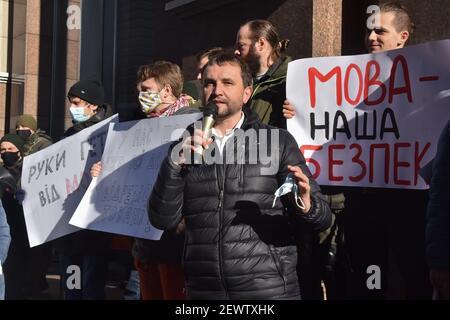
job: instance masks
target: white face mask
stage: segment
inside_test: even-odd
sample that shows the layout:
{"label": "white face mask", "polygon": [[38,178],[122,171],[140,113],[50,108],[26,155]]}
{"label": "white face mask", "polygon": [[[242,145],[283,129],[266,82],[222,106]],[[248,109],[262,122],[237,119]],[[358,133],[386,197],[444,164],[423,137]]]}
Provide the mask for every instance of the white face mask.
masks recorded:
{"label": "white face mask", "polygon": [[160,95],[159,92],[145,91],[141,91],[139,94],[139,101],[141,106],[141,110],[146,114],[148,114],[154,111],[158,106],[162,104],[162,100]]}
{"label": "white face mask", "polygon": [[282,196],[292,192],[294,193],[294,198],[298,207],[301,209],[305,209],[306,207],[303,201],[299,195],[299,188],[296,180],[292,173],[289,173],[286,178],[284,183],[275,191],[275,197],[273,203],[272,208],[274,208],[276,203],[276,200]]}
{"label": "white face mask", "polygon": [[91,116],[89,115],[85,115],[85,107],[77,107],[76,105],[72,104],[70,108],[71,115],[74,122],[78,123],[87,121]]}

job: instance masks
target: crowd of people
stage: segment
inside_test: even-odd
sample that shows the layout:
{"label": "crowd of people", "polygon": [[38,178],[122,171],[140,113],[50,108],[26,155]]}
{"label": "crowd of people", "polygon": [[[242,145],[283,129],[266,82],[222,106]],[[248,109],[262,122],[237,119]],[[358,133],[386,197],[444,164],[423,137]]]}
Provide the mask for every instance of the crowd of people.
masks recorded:
{"label": "crowd of people", "polygon": [[[216,47],[198,54],[198,77],[192,81],[184,81],[180,67],[168,61],[157,61],[140,67],[137,74],[135,120],[164,117],[200,112],[211,102],[217,107],[215,121],[210,135],[190,127],[191,136],[173,144],[162,164],[148,203],[148,215],[152,225],[165,231],[159,241],[135,238],[131,250],[139,280],[141,299],[325,299],[352,299],[386,299],[391,281],[387,277],[394,268],[401,278],[407,299],[431,299],[433,287],[443,298],[450,298],[450,192],[449,123],[441,136],[434,164],[430,191],[352,187],[319,186],[313,178],[294,138],[286,129],[286,120],[295,117],[295,106],[286,99],[286,80],[288,64],[293,59],[286,54],[289,40],[281,40],[275,25],[266,20],[252,20],[243,24],[237,32],[235,52]],[[46,273],[52,255],[58,257],[64,300],[105,299],[108,260],[113,234],[83,230],[30,249],[22,206],[23,197],[20,180],[23,158],[52,144],[52,139],[39,128],[33,115],[22,115],[16,120],[16,133],[7,133],[0,141],[0,152],[3,165],[0,171],[0,299],[26,299],[47,288]],[[65,133],[64,139],[109,117],[113,113],[106,103],[102,84],[95,80],[81,80],[71,87],[68,93],[73,124]],[[375,53],[404,47],[415,28],[405,7],[392,2],[380,5],[380,25],[367,30],[366,43],[368,53]],[[279,137],[277,147],[269,150],[277,170],[263,174],[266,164],[260,159],[250,162],[250,151],[239,155],[238,149],[271,148],[269,142],[275,133]],[[367,287],[367,266],[378,265],[382,271],[381,288],[374,290]],[[206,151],[228,161],[212,164],[197,164],[190,161],[193,153]],[[82,276],[81,289],[67,287],[67,267],[79,265]],[[252,145],[238,136],[252,131],[264,132],[265,138]],[[101,175],[102,165],[99,161],[90,170],[92,177]],[[274,199],[274,194],[288,186],[293,191]]]}

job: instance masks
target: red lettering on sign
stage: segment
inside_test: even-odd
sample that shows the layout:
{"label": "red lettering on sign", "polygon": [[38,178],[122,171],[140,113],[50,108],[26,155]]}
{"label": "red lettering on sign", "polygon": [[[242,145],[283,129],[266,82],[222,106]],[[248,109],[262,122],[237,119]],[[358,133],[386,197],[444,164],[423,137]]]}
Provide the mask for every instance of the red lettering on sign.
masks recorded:
{"label": "red lettering on sign", "polygon": [[337,144],[339,145],[330,145],[328,149],[328,156],[329,180],[332,181],[341,181],[343,180],[343,176],[334,176],[333,171],[333,167],[336,165],[342,165],[344,162],[341,160],[335,160],[333,154],[334,154],[334,150],[341,150],[345,149],[345,145],[341,144]]}
{"label": "red lettering on sign", "polygon": [[313,67],[314,68],[309,68],[308,73],[309,78],[310,98],[311,107],[314,108],[316,104],[316,85],[315,78],[322,82],[326,82],[336,75],[336,99],[337,97],[336,103],[338,106],[342,106],[342,78],[341,71],[340,67],[333,68],[330,72],[325,75],[321,74],[317,69]]}
{"label": "red lettering on sign", "polygon": [[[320,165],[317,161],[312,158],[305,158],[306,163],[311,163],[315,168],[315,172],[313,173],[312,174],[313,179],[317,179],[318,176],[319,178],[320,172],[321,170]],[[323,147],[322,146],[312,145],[304,145],[299,148],[303,155],[306,150],[317,151],[322,150]]]}
{"label": "red lettering on sign", "polygon": [[400,167],[406,167],[406,168],[411,166],[409,162],[401,161],[400,162],[398,158],[399,156],[399,149],[402,148],[408,148],[412,145],[409,143],[396,143],[394,146],[394,165],[393,163],[394,171],[394,183],[398,185],[410,185],[411,181],[407,180],[403,180],[399,179],[399,174],[398,172]]}

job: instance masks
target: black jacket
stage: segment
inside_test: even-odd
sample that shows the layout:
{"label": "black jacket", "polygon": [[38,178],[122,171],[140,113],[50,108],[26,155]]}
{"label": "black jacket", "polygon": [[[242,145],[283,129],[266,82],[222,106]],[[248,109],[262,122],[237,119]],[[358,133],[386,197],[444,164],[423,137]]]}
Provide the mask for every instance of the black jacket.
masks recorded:
{"label": "black jacket", "polygon": [[[29,279],[29,272],[28,267],[32,261],[30,259],[31,250],[29,246],[29,243],[23,208],[16,198],[16,193],[14,188],[7,188],[2,196],[2,203],[7,217],[7,221],[10,228],[11,241],[4,267],[5,282],[7,283],[5,293],[7,299],[23,299],[27,298],[26,291]],[[12,180],[10,176],[10,183],[14,183],[17,188],[20,184],[20,180],[22,169],[22,159],[12,167],[6,168],[13,178]]]}
{"label": "black jacket", "polygon": [[450,268],[450,183],[450,121],[448,121],[441,135],[439,140],[437,152],[433,162],[433,172],[430,187],[430,195],[427,214],[426,243],[426,249],[428,264],[430,268]]}
{"label": "black jacket", "polygon": [[[315,225],[316,229],[321,230],[327,228],[331,221],[331,213],[309,171],[294,139],[287,131],[279,129],[279,145],[272,150],[279,155],[279,168],[277,173],[272,175],[261,175],[262,164],[260,159],[254,164],[249,164],[249,142],[246,143],[245,165],[237,163],[232,164],[190,165],[182,169],[171,161],[169,157],[162,163],[160,172],[149,200],[148,210],[151,223],[156,227],[162,229],[172,229],[184,216],[186,225],[186,239],[184,257],[187,296],[191,299],[297,299],[300,295],[296,271],[297,255],[295,232],[293,223],[297,219],[304,219]],[[287,164],[301,166],[302,170],[310,177],[312,194],[312,207],[309,213],[300,215],[293,212],[293,208],[283,199],[272,208],[275,190],[283,184],[288,173]],[[249,129],[267,129],[258,132],[269,139],[277,129],[261,123],[255,114],[247,111],[242,128],[247,134]],[[231,138],[226,144],[223,154],[235,143]],[[270,144],[261,141],[261,145],[268,145],[270,154]],[[259,148],[259,144],[255,142],[250,145]]]}
{"label": "black jacket", "polygon": [[68,137],[77,133],[84,129],[85,129],[102,121],[106,119],[112,115],[112,111],[110,106],[108,105],[102,105],[104,106],[99,106],[99,110],[97,113],[87,120],[83,122],[74,123],[76,122],[74,122],[72,127],[68,128],[64,134],[64,137]]}

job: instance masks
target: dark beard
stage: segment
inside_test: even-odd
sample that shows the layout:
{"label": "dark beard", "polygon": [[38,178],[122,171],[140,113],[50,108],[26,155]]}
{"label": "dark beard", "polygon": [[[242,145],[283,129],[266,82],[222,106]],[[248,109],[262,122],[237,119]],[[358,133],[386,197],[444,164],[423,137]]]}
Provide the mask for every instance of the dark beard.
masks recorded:
{"label": "dark beard", "polygon": [[237,110],[232,110],[228,109],[225,113],[219,113],[216,118],[216,121],[220,122],[236,114],[236,113],[241,111],[241,109]]}
{"label": "dark beard", "polygon": [[232,108],[228,107],[226,111],[222,113],[221,114],[220,110],[216,118],[216,122],[219,121],[219,122],[224,120],[236,114],[237,113],[242,111],[242,107],[239,108],[237,107]]}
{"label": "dark beard", "polygon": [[259,72],[261,67],[261,63],[260,62],[259,57],[256,53],[255,47],[254,44],[252,44],[249,50],[249,52],[245,60],[247,63],[249,67],[253,77],[255,77]]}

